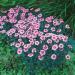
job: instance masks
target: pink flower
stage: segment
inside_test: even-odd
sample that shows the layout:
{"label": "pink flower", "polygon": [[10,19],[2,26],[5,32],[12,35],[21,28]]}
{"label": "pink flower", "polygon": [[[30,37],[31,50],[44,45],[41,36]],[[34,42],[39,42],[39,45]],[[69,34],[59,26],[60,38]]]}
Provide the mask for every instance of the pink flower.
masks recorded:
{"label": "pink flower", "polygon": [[15,33],[14,36],[17,37],[19,36],[19,33]]}
{"label": "pink flower", "polygon": [[22,7],[19,8],[24,12],[22,13],[25,13],[29,11],[29,10]]}
{"label": "pink flower", "polygon": [[42,36],[44,33],[40,31],[39,30],[38,36]]}
{"label": "pink flower", "polygon": [[63,38],[62,38],[64,42],[67,42],[68,41],[68,37],[67,36],[63,36]]}
{"label": "pink flower", "polygon": [[63,48],[64,46],[61,42],[59,45],[59,48]]}
{"label": "pink flower", "polygon": [[58,19],[54,19],[53,21],[53,25],[56,26],[60,25],[60,21],[59,23]]}
{"label": "pink flower", "polygon": [[50,33],[47,33],[46,32],[45,37],[50,37],[54,34]]}
{"label": "pink flower", "polygon": [[56,44],[55,43],[52,47],[52,50],[56,51],[58,49],[58,45]]}
{"label": "pink flower", "polygon": [[11,28],[9,31],[9,32],[14,33],[16,32],[16,29],[15,28]]}
{"label": "pink flower", "polygon": [[55,27],[51,27],[51,31],[54,32],[55,31]]}
{"label": "pink flower", "polygon": [[45,24],[45,28],[49,28],[51,26],[49,24]]}
{"label": "pink flower", "polygon": [[12,19],[13,15],[12,13],[8,13],[7,15],[10,19],[11,17]]}
{"label": "pink flower", "polygon": [[44,29],[43,32],[48,32],[48,29]]}
{"label": "pink flower", "polygon": [[12,28],[5,33],[9,36],[16,32],[16,29],[14,28]]}
{"label": "pink flower", "polygon": [[22,47],[27,48],[28,48],[28,45],[26,44]]}
{"label": "pink flower", "polygon": [[40,52],[39,52],[41,56],[45,55],[46,54],[45,50],[40,50]]}
{"label": "pink flower", "polygon": [[36,48],[32,48],[32,53],[36,52]]}
{"label": "pink flower", "polygon": [[22,45],[20,43],[16,43],[15,46],[16,47],[18,48]]}
{"label": "pink flower", "polygon": [[33,33],[34,35],[38,35],[39,31],[38,33],[38,30],[34,30]]}
{"label": "pink flower", "polygon": [[61,34],[59,35],[58,36],[59,40],[62,40],[63,39],[63,35]]}
{"label": "pink flower", "polygon": [[45,58],[43,56],[39,55],[38,58],[39,60],[43,60]]}
{"label": "pink flower", "polygon": [[52,60],[56,60],[57,57],[56,54],[52,54],[51,57]]}
{"label": "pink flower", "polygon": [[25,31],[23,29],[19,29],[18,31],[20,34],[24,34]]}
{"label": "pink flower", "polygon": [[19,48],[18,47],[17,54],[22,54],[22,50],[23,49]]}
{"label": "pink flower", "polygon": [[20,41],[21,46],[24,46],[24,42],[22,41]]}
{"label": "pink flower", "polygon": [[38,9],[35,9],[35,13],[36,12],[40,11],[40,8],[36,8]]}
{"label": "pink flower", "polygon": [[39,29],[40,25],[36,25],[38,24],[34,25],[34,29]]}
{"label": "pink flower", "polygon": [[70,60],[70,55],[68,54],[64,57],[68,60]]}
{"label": "pink flower", "polygon": [[58,19],[60,20],[60,23],[64,23],[63,19],[62,18]]}
{"label": "pink flower", "polygon": [[15,13],[14,9],[12,7],[9,11],[9,13]]}
{"label": "pink flower", "polygon": [[61,32],[61,29],[58,29],[57,32]]}
{"label": "pink flower", "polygon": [[2,30],[1,32],[2,34],[7,32],[5,31],[7,30]]}
{"label": "pink flower", "polygon": [[27,55],[29,56],[27,57],[31,57],[35,54],[31,53]]}
{"label": "pink flower", "polygon": [[28,48],[25,48],[23,49],[25,53],[26,52],[28,51]]}
{"label": "pink flower", "polygon": [[48,45],[43,45],[43,50],[48,50]]}
{"label": "pink flower", "polygon": [[50,17],[48,17],[44,20],[47,21],[48,23],[52,22],[52,19]]}
{"label": "pink flower", "polygon": [[68,45],[68,47],[72,49],[72,45]]}
{"label": "pink flower", "polygon": [[57,35],[52,35],[51,39],[53,40],[57,40],[58,36],[57,38]]}
{"label": "pink flower", "polygon": [[50,39],[48,39],[47,42],[48,44],[52,44],[52,40]]}
{"label": "pink flower", "polygon": [[42,17],[42,14],[38,14],[38,17]]}
{"label": "pink flower", "polygon": [[39,41],[35,41],[35,45],[39,45],[40,42]]}
{"label": "pink flower", "polygon": [[54,42],[59,43],[59,39],[55,39],[57,40],[54,40]]}
{"label": "pink flower", "polygon": [[45,36],[43,35],[41,36],[40,37],[41,40],[45,40]]}
{"label": "pink flower", "polygon": [[24,24],[26,23],[22,20],[20,20],[19,19],[18,24]]}

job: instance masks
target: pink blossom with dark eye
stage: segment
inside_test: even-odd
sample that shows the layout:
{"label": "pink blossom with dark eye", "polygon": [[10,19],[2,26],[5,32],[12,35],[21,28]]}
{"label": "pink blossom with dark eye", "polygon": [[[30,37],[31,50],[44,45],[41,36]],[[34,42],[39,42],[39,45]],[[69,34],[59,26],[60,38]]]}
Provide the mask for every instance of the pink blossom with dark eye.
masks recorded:
{"label": "pink blossom with dark eye", "polygon": [[63,34],[59,34],[61,35],[58,35],[59,40],[62,40],[64,38]]}
{"label": "pink blossom with dark eye", "polygon": [[72,45],[67,45],[68,47],[72,49]]}
{"label": "pink blossom with dark eye", "polygon": [[9,32],[14,33],[16,32],[16,29],[15,28],[11,28],[9,31]]}
{"label": "pink blossom with dark eye", "polygon": [[43,32],[47,33],[48,31],[48,29],[44,29]]}
{"label": "pink blossom with dark eye", "polygon": [[61,29],[58,29],[57,32],[61,32]]}
{"label": "pink blossom with dark eye", "polygon": [[35,13],[36,12],[40,11],[40,8],[36,8],[38,9],[35,9]]}
{"label": "pink blossom with dark eye", "polygon": [[60,22],[56,19],[53,20],[53,25],[56,26],[60,25]]}
{"label": "pink blossom with dark eye", "polygon": [[19,33],[15,33],[14,36],[17,37],[19,36]]}
{"label": "pink blossom with dark eye", "polygon": [[35,41],[35,45],[39,45],[41,43],[39,41]]}
{"label": "pink blossom with dark eye", "polygon": [[40,37],[41,40],[45,40],[45,36],[43,35],[41,36]]}
{"label": "pink blossom with dark eye", "polygon": [[50,33],[47,33],[46,32],[45,37],[50,37],[54,34]]}
{"label": "pink blossom with dark eye", "polygon": [[37,20],[40,22],[45,20],[43,19],[45,18],[41,18]]}
{"label": "pink blossom with dark eye", "polygon": [[34,30],[33,33],[34,35],[38,35],[39,31],[38,33],[38,30]]}
{"label": "pink blossom with dark eye", "polygon": [[3,26],[1,24],[0,29],[3,29]]}
{"label": "pink blossom with dark eye", "polygon": [[44,20],[47,21],[48,23],[52,22],[52,19],[50,17],[48,17]]}
{"label": "pink blossom with dark eye", "polygon": [[18,48],[22,45],[20,43],[16,43],[15,46],[16,47]]}
{"label": "pink blossom with dark eye", "polygon": [[48,50],[48,45],[43,45],[43,50]]}
{"label": "pink blossom with dark eye", "polygon": [[52,45],[52,50],[56,51],[58,49],[58,45],[57,44],[53,44],[55,45]]}
{"label": "pink blossom with dark eye", "polygon": [[18,47],[17,54],[22,54],[22,50],[23,49],[19,48]]}
{"label": "pink blossom with dark eye", "polygon": [[54,42],[59,43],[59,39],[55,39],[57,40],[54,40]]}
{"label": "pink blossom with dark eye", "polygon": [[32,53],[36,52],[36,48],[32,48]]}
{"label": "pink blossom with dark eye", "polygon": [[9,13],[15,13],[14,9],[12,7],[9,11]]}
{"label": "pink blossom with dark eye", "polygon": [[17,21],[17,20],[13,18],[8,20],[10,21],[8,22],[12,23],[16,23]]}
{"label": "pink blossom with dark eye", "polygon": [[21,17],[25,17],[25,14],[27,13],[23,13],[22,12]]}
{"label": "pink blossom with dark eye", "polygon": [[68,60],[70,60],[70,55],[68,54],[64,57]]}
{"label": "pink blossom with dark eye", "polygon": [[52,60],[56,60],[57,57],[56,54],[52,54],[51,57]]}
{"label": "pink blossom with dark eye", "polygon": [[51,31],[54,32],[55,31],[55,27],[51,27]]}
{"label": "pink blossom with dark eye", "polygon": [[52,40],[50,39],[48,39],[47,42],[48,44],[52,44]]}
{"label": "pink blossom with dark eye", "polygon": [[38,17],[42,17],[42,14],[38,14]]}
{"label": "pink blossom with dark eye", "polygon": [[29,10],[22,7],[19,8],[24,12],[22,13],[25,13],[29,11]]}
{"label": "pink blossom with dark eye", "polygon": [[22,47],[27,48],[28,48],[28,45],[26,44]]}
{"label": "pink blossom with dark eye", "polygon": [[39,52],[41,56],[45,55],[46,54],[45,50],[40,50],[40,52]]}
{"label": "pink blossom with dark eye", "polygon": [[42,36],[44,33],[40,31],[39,30],[38,36]]}
{"label": "pink blossom with dark eye", "polygon": [[64,48],[64,46],[61,42],[59,45],[59,48]]}
{"label": "pink blossom with dark eye", "polygon": [[13,16],[13,14],[9,13],[6,15],[10,18],[14,17]]}
{"label": "pink blossom with dark eye", "polygon": [[43,56],[39,55],[38,58],[39,60],[43,60],[45,58]]}
{"label": "pink blossom with dark eye", "polygon": [[18,24],[24,24],[26,23],[22,20],[20,20],[19,19]]}
{"label": "pink blossom with dark eye", "polygon": [[68,41],[68,37],[67,36],[63,36],[63,38],[62,38],[64,42],[67,42]]}
{"label": "pink blossom with dark eye", "polygon": [[29,39],[30,44],[33,45],[34,44],[34,40],[33,39]]}
{"label": "pink blossom with dark eye", "polygon": [[51,26],[49,24],[45,24],[45,28],[49,28]]}
{"label": "pink blossom with dark eye", "polygon": [[25,31],[23,29],[19,29],[18,31],[20,34],[24,34]]}
{"label": "pink blossom with dark eye", "polygon": [[6,32],[7,35],[10,36],[17,31],[16,30],[16,29],[13,28]]}
{"label": "pink blossom with dark eye", "polygon": [[53,40],[57,40],[58,36],[57,38],[57,35],[52,35],[51,39]]}
{"label": "pink blossom with dark eye", "polygon": [[2,34],[7,32],[5,31],[7,30],[2,30],[1,32]]}
{"label": "pink blossom with dark eye", "polygon": [[64,23],[63,19],[62,18],[58,19],[60,20],[60,23]]}
{"label": "pink blossom with dark eye", "polygon": [[37,25],[34,25],[34,29],[39,29],[40,25],[39,24],[35,24]]}
{"label": "pink blossom with dark eye", "polygon": [[33,55],[35,54],[32,53],[28,54],[28,57],[33,57]]}
{"label": "pink blossom with dark eye", "polygon": [[3,20],[7,19],[7,17],[5,16],[3,16],[2,19]]}
{"label": "pink blossom with dark eye", "polygon": [[26,52],[28,51],[28,48],[24,48],[23,51]]}
{"label": "pink blossom with dark eye", "polygon": [[24,42],[22,41],[18,42],[22,45],[20,46],[24,46]]}

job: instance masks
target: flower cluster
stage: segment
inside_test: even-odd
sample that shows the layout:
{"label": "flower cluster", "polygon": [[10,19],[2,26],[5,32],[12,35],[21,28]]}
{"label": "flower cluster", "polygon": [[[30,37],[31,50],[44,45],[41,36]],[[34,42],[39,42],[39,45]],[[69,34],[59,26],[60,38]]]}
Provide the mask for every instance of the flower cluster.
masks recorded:
{"label": "flower cluster", "polygon": [[19,7],[21,6],[13,8],[12,8],[7,11],[6,16],[0,16],[0,33],[4,33],[12,39],[12,38],[16,38],[16,41],[11,42],[10,46],[15,46],[17,49],[17,51],[16,51],[18,55],[23,54],[21,53],[26,53],[26,57],[35,57],[36,55],[36,59],[41,60],[47,59],[47,58],[54,61],[54,60],[58,60],[63,56],[64,58],[64,55],[66,59],[70,59],[70,55],[68,53],[68,49],[69,51],[72,47],[68,42],[68,36],[66,34],[65,29],[66,31],[70,28],[68,24],[65,25],[64,21],[60,17],[60,19],[55,18],[57,17],[51,16],[44,18],[40,12],[40,8],[36,9],[30,8],[32,9],[26,9],[23,7]]}

